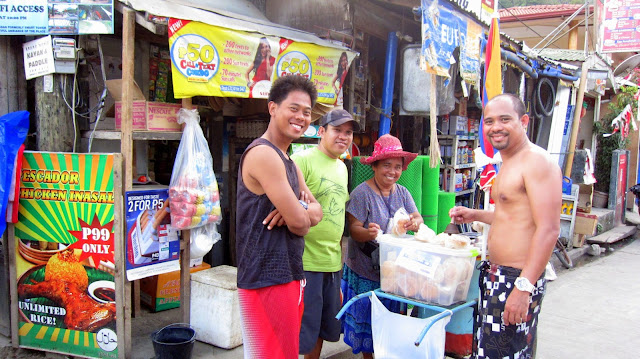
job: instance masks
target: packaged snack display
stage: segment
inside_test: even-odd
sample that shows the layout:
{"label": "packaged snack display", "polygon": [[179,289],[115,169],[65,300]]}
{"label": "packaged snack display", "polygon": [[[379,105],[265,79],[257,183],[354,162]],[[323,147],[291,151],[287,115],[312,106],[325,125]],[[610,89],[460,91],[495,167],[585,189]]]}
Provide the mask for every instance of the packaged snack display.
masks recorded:
{"label": "packaged snack display", "polygon": [[452,249],[439,245],[435,245],[414,240],[383,235],[377,239],[380,244],[381,281],[381,289],[386,292],[416,299],[438,305],[448,306],[455,302],[466,300],[473,271],[473,266],[479,251],[474,247],[467,247],[463,249]]}
{"label": "packaged snack display", "polygon": [[199,227],[209,223],[219,223],[221,219],[221,211],[217,181],[213,169],[212,159],[206,139],[199,124],[199,116],[196,110],[179,109],[178,118],[178,123],[186,123],[175,161],[169,189],[171,224],[176,229],[186,229]]}

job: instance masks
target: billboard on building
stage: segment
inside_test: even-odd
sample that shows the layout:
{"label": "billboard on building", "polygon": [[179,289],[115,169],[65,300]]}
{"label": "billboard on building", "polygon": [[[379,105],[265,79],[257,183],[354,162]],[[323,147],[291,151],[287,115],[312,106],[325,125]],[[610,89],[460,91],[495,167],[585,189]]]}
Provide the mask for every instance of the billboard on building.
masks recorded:
{"label": "billboard on building", "polygon": [[113,0],[0,0],[0,35],[67,35],[90,34],[114,34]]}
{"label": "billboard on building", "polygon": [[422,34],[422,45],[420,65],[423,70],[448,78],[450,77],[449,71],[453,54],[456,48],[460,48],[460,73],[464,80],[471,84],[477,84],[480,71],[480,40],[484,30],[478,22],[467,15],[463,14],[449,3],[430,0],[422,0],[422,24],[421,28]]}
{"label": "billboard on building", "polygon": [[174,96],[180,98],[199,96],[239,97],[244,98],[268,98],[271,82],[280,76],[297,75],[306,77],[315,83],[318,93],[318,102],[330,104],[338,104],[342,86],[351,62],[356,56],[355,52],[272,36],[268,36],[220,27],[194,21],[169,19],[169,40]]}
{"label": "billboard on building", "polygon": [[640,0],[597,0],[597,5],[599,40],[598,46],[601,52],[631,52],[640,51]]}

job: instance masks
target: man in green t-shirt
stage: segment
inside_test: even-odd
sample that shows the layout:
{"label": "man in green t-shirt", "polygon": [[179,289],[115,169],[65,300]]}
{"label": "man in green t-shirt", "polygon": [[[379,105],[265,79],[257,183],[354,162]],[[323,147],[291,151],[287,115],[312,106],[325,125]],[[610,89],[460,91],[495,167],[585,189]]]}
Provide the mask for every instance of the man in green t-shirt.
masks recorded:
{"label": "man in green t-shirt", "polygon": [[303,266],[307,283],[304,292],[304,308],[300,336],[300,354],[305,354],[305,359],[319,358],[324,340],[336,342],[340,339],[340,322],[335,318],[341,306],[340,286],[342,262],[341,249],[341,240],[345,223],[345,206],[349,198],[348,187],[348,171],[340,156],[350,149],[354,132],[360,131],[360,126],[346,110],[334,109],[322,117],[318,133],[321,138],[318,146],[295,154],[291,156],[302,172],[308,187],[323,209],[323,219],[316,226],[311,228],[305,237],[305,247],[303,257]]}

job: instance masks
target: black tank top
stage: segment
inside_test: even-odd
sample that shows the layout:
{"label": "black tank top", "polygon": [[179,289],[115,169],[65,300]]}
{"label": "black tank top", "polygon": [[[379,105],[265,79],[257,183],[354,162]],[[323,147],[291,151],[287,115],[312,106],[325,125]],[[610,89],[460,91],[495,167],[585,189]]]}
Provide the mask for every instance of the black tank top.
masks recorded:
{"label": "black tank top", "polygon": [[302,256],[304,248],[304,238],[294,234],[285,226],[275,227],[269,231],[262,223],[264,219],[275,207],[268,198],[266,194],[258,195],[250,191],[245,185],[242,178],[242,172],[244,157],[249,150],[258,145],[267,145],[279,154],[286,168],[288,182],[296,196],[299,197],[299,183],[295,163],[291,160],[286,158],[277,147],[264,138],[258,138],[247,147],[241,158],[238,172],[237,193],[236,229],[237,273],[237,287],[244,289],[255,289],[304,279]]}

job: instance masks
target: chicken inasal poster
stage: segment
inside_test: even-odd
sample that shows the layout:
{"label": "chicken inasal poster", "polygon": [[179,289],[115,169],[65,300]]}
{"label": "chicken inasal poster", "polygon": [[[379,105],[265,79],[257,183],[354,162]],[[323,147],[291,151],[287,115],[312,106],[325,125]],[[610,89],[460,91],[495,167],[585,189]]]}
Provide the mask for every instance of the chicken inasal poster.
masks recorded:
{"label": "chicken inasal poster", "polygon": [[114,156],[107,154],[86,154],[31,152],[25,151],[20,175],[19,208],[19,217],[15,227],[16,264],[19,317],[18,329],[20,346],[96,358],[117,358],[116,311],[114,273],[114,180],[113,176]]}

